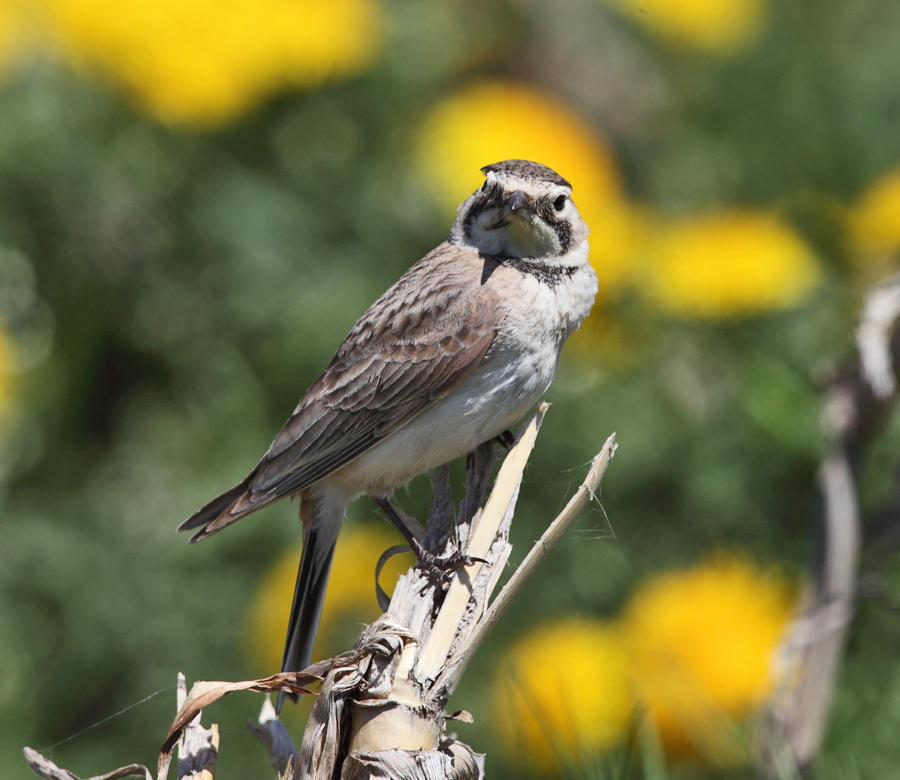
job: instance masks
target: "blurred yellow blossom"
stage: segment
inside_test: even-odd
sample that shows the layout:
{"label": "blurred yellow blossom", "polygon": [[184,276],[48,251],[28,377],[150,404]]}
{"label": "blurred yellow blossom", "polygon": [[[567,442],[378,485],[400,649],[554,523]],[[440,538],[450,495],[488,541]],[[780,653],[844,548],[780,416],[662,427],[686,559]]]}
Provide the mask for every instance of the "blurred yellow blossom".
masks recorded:
{"label": "blurred yellow blossom", "polygon": [[[379,556],[390,547],[404,542],[388,525],[352,524],[344,527],[337,544],[313,658],[317,660],[348,649],[359,634],[362,622],[370,622],[381,614],[375,597],[374,572]],[[270,673],[280,668],[283,648],[299,559],[299,550],[291,550],[278,560],[263,580],[250,607],[247,638],[250,655],[259,665],[260,673]],[[378,580],[389,595],[398,576],[414,563],[412,554],[394,556],[386,563]]]}
{"label": "blurred yellow blossom", "polygon": [[616,0],[617,4],[650,30],[671,40],[698,49],[716,52],[732,52],[740,49],[755,39],[760,31],[765,14],[766,0]]}
{"label": "blurred yellow blossom", "polygon": [[0,69],[5,68],[23,42],[26,35],[27,29],[25,12],[22,0],[0,0]]}
{"label": "blurred yellow blossom", "polygon": [[480,186],[482,166],[505,159],[519,158],[532,160],[551,167],[572,183],[574,200],[590,229],[591,261],[599,277],[601,296],[622,283],[631,268],[641,224],[637,213],[625,199],[614,160],[606,142],[566,105],[556,97],[522,83],[505,80],[485,80],[470,84],[439,102],[425,119],[418,142],[417,159],[422,174],[436,192],[448,214],[452,214],[462,199]]}
{"label": "blurred yellow blossom", "polygon": [[14,44],[18,27],[17,23],[17,19],[14,15],[14,6],[7,0],[0,0],[0,66],[6,63],[10,50]]}
{"label": "blurred yellow blossom", "polygon": [[620,621],[626,636],[635,691],[651,717],[669,753],[699,755],[716,764],[733,764],[745,759],[745,742],[738,736],[740,720],[760,705],[773,686],[774,653],[796,605],[789,588],[781,577],[759,569],[741,557],[721,554],[686,570],[661,573],[645,582],[631,599]]}
{"label": "blurred yellow blossom", "polygon": [[592,757],[617,742],[631,722],[631,702],[627,685],[627,658],[622,640],[615,629],[598,619],[573,617],[539,627],[516,643],[500,660],[494,686],[494,713],[507,753],[526,763],[534,763],[542,774],[562,772],[567,766]]}
{"label": "blurred yellow blossom", "polygon": [[64,52],[77,64],[100,70],[128,88],[154,114],[163,121],[208,124],[221,122],[236,116],[272,92],[285,87],[315,85],[328,78],[356,74],[369,65],[381,45],[381,15],[376,0],[331,0],[325,3],[308,0],[259,0],[253,4],[240,0],[133,0],[124,4],[105,0],[41,0],[46,13],[46,24],[57,37]]}
{"label": "blurred yellow blossom", "polygon": [[900,252],[900,166],[887,172],[870,185],[850,212],[850,230],[855,246],[865,253],[878,254]]}
{"label": "blurred yellow blossom", "polygon": [[703,215],[662,225],[648,248],[649,258],[643,278],[646,291],[655,302],[670,313],[691,317],[720,317],[737,316],[794,305],[808,292],[819,277],[819,267],[810,249],[795,231],[773,214],[761,211],[736,210]]}

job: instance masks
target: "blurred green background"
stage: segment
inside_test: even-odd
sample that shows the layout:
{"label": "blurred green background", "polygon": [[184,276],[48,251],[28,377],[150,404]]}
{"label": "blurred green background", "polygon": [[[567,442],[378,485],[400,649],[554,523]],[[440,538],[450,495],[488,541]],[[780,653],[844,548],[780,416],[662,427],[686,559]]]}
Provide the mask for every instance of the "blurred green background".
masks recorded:
{"label": "blurred green background", "polygon": [[[671,0],[455,2],[148,0],[0,0],[0,687],[0,777],[28,777],[20,747],[46,748],[157,690],[155,698],[52,750],[53,760],[85,776],[136,760],[152,765],[174,708],[174,679],[244,679],[276,672],[300,536],[295,505],[285,501],[197,547],[173,532],[182,518],[246,474],[361,312],[418,257],[447,236],[455,206],[480,183],[479,165],[522,155],[553,166],[568,179],[592,231],[592,258],[602,285],[593,316],[568,346],[548,400],[553,401],[523,486],[514,531],[516,561],[577,486],[591,457],[614,429],[621,445],[596,504],[523,593],[477,660],[451,704],[476,716],[459,734],[487,757],[491,776],[522,776],[515,757],[528,756],[535,775],[641,777],[646,769],[629,740],[631,704],[596,713],[590,702],[611,700],[651,674],[625,669],[647,644],[673,642],[641,627],[642,593],[675,622],[679,653],[691,658],[717,630],[736,648],[735,673],[702,689],[722,717],[742,722],[765,695],[764,670],[743,685],[741,652],[768,659],[810,556],[816,467],[821,456],[821,367],[851,355],[856,317],[865,288],[895,268],[900,241],[900,5],[876,0]],[[900,766],[900,632],[895,601],[882,597],[859,604],[816,778],[887,778]],[[398,539],[365,499],[352,507],[333,578],[341,606],[326,607],[325,652],[344,648],[375,613],[370,564],[346,554],[354,543],[373,557]],[[533,686],[571,692],[563,702],[541,704],[562,748],[523,745],[497,714],[515,709],[499,673],[528,636],[577,681],[533,671]],[[222,727],[220,779],[268,776],[268,761],[243,724],[260,706],[251,694],[234,694],[206,713]],[[728,757],[668,733],[658,720],[670,777],[750,777],[748,742]],[[900,426],[894,419],[863,462],[862,497],[868,519],[897,496]],[[896,526],[870,521],[861,569],[896,599],[900,581]],[[422,514],[429,498],[424,478],[398,496],[407,511]],[[711,594],[735,593],[728,624]],[[686,570],[696,578],[686,583],[658,572]],[[294,710],[287,723],[299,735],[304,716]]]}

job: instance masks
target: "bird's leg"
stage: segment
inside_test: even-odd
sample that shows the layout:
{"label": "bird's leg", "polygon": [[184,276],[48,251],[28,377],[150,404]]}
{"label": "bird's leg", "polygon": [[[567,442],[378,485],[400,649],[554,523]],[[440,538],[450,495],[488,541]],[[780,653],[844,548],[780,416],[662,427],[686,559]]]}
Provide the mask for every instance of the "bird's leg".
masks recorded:
{"label": "bird's leg", "polygon": [[412,549],[415,554],[419,557],[420,552],[427,553],[420,543],[392,505],[387,497],[379,496],[370,496],[374,502],[387,516],[396,526]]}
{"label": "bird's leg", "polygon": [[515,442],[515,435],[509,430],[505,430],[494,438],[508,453]]}
{"label": "bird's leg", "polygon": [[483,559],[465,555],[458,549],[449,556],[441,557],[427,550],[415,536],[394,508],[387,497],[381,496],[372,496],[373,501],[388,517],[397,527],[406,540],[421,565],[431,574],[443,579],[444,575],[460,568],[477,562],[486,563]]}

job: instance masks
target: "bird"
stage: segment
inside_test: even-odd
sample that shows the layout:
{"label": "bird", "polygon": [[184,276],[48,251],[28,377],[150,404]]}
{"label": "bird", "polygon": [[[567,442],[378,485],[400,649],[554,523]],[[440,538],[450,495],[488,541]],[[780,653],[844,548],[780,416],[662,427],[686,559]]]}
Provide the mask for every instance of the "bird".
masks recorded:
{"label": "bird", "polygon": [[573,186],[553,169],[530,160],[512,159],[483,166],[484,184],[460,204],[449,237],[412,266],[361,315],[322,374],[310,386],[263,456],[244,479],[197,510],[177,530],[197,529],[190,541],[200,541],[282,497],[299,496],[303,540],[281,671],[299,671],[309,666],[335,547],[349,502],[368,494],[398,527],[421,562],[427,554],[390,504],[392,492],[413,478],[470,452],[483,443],[502,436],[544,396],[554,376],[563,344],[588,316],[599,286],[588,256],[588,228],[571,197]]}

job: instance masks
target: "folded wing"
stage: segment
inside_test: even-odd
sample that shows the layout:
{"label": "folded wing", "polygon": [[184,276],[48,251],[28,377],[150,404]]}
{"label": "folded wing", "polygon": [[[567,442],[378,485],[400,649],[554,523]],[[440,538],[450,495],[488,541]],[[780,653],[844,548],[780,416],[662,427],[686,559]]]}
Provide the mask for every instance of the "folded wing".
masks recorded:
{"label": "folded wing", "polygon": [[360,318],[325,371],[310,388],[254,470],[240,484],[210,502],[179,526],[179,530],[201,527],[194,540],[208,536],[249,513],[280,498],[300,491],[345,465],[465,382],[487,354],[496,334],[502,310],[491,289],[479,283],[481,267],[478,255],[445,243],[417,263]]}

